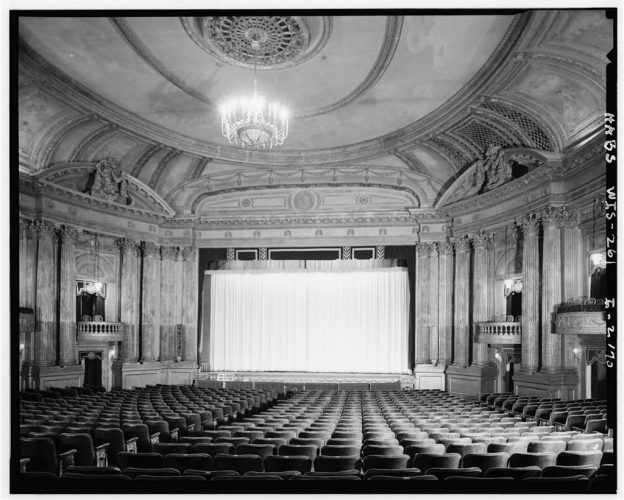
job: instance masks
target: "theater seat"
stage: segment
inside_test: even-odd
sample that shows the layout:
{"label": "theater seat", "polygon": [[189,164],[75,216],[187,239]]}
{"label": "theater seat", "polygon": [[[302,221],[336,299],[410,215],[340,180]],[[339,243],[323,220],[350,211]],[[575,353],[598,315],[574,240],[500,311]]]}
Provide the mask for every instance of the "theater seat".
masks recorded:
{"label": "theater seat", "polygon": [[216,470],[233,470],[242,475],[249,471],[257,471],[259,472],[263,470],[263,461],[261,456],[251,454],[239,455],[218,454],[215,458]]}
{"label": "theater seat", "polygon": [[602,456],[602,451],[565,451],[557,454],[556,465],[584,466],[585,465],[599,468]]}
{"label": "theater seat", "polygon": [[314,470],[322,472],[333,472],[351,470],[360,470],[360,459],[359,455],[347,456],[332,456],[318,455],[314,461]]}
{"label": "theater seat", "polygon": [[192,453],[205,453],[210,455],[214,457],[219,454],[235,454],[235,446],[230,443],[203,443],[201,444],[197,444],[193,446]]}
{"label": "theater seat", "polygon": [[270,456],[265,459],[264,464],[265,471],[270,472],[292,471],[293,470],[301,472],[302,474],[311,470],[312,464],[312,459],[308,456],[301,455],[299,456],[295,456],[273,455],[275,456]]}
{"label": "theater seat", "polygon": [[553,453],[530,453],[516,453],[510,456],[509,467],[516,467],[537,466],[542,469],[548,466],[556,465],[557,455]]}
{"label": "theater seat", "polygon": [[558,465],[544,468],[542,472],[542,477],[565,477],[579,475],[583,475],[589,478],[593,476],[596,472],[598,468],[591,466],[568,466]]}
{"label": "theater seat", "polygon": [[415,455],[412,466],[426,472],[428,470],[432,468],[458,468],[462,457],[458,453],[442,454],[427,454],[424,453]]}
{"label": "theater seat", "polygon": [[541,474],[541,469],[537,466],[529,466],[525,467],[502,467],[490,468],[484,473],[484,477],[511,477],[518,480],[530,477],[539,477]]}
{"label": "theater seat", "polygon": [[180,471],[174,468],[148,468],[128,467],[123,470],[124,475],[133,478],[140,475],[151,475],[174,476],[180,476]]}
{"label": "theater seat", "polygon": [[410,461],[409,455],[401,454],[395,455],[368,455],[362,458],[362,469],[365,473],[369,469],[405,469]]}
{"label": "theater seat", "polygon": [[158,453],[140,453],[120,452],[117,456],[117,462],[119,467],[123,470],[128,467],[147,468],[164,468],[164,457]]}
{"label": "theater seat", "polygon": [[443,480],[449,477],[454,476],[465,476],[478,477],[482,475],[482,471],[477,467],[469,467],[467,468],[431,468],[425,471],[425,474],[430,475],[436,476],[439,480]]}
{"label": "theater seat", "polygon": [[482,453],[478,454],[469,454],[463,457],[462,466],[466,468],[475,467],[479,468],[484,473],[491,468],[499,468],[506,467],[509,460],[509,454],[505,453]]}
{"label": "theater seat", "polygon": [[179,470],[181,473],[188,469],[209,470],[213,470],[215,465],[213,457],[207,454],[193,454],[171,453],[165,455],[165,468],[173,468]]}
{"label": "theater seat", "polygon": [[173,476],[168,477],[164,476],[154,475],[139,475],[134,478],[134,482],[141,483],[143,482],[148,483],[154,482],[159,483],[164,483],[173,484],[178,483],[201,482],[205,482],[205,478],[200,476],[195,475]]}

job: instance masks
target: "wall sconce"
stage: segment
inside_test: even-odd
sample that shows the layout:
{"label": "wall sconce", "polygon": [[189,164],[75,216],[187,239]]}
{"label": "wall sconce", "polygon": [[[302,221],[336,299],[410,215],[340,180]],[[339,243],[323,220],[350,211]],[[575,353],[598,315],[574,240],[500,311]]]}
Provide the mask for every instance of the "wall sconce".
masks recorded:
{"label": "wall sconce", "polygon": [[575,359],[579,360],[580,358],[580,349],[578,348],[574,348],[572,352],[573,352]]}
{"label": "wall sconce", "polygon": [[590,257],[591,262],[594,267],[598,267],[603,268],[607,265],[606,264],[605,254],[600,252],[596,252],[591,254]]}
{"label": "wall sconce", "polygon": [[504,290],[505,298],[512,294],[517,293],[521,293],[523,288],[523,284],[521,279],[506,279],[504,282]]}
{"label": "wall sconce", "polygon": [[20,351],[23,351],[25,349],[25,345],[24,343],[20,343],[19,346]]}
{"label": "wall sconce", "polygon": [[500,353],[496,352],[494,355],[494,357],[495,357],[497,361],[501,361],[502,358],[501,357]]}

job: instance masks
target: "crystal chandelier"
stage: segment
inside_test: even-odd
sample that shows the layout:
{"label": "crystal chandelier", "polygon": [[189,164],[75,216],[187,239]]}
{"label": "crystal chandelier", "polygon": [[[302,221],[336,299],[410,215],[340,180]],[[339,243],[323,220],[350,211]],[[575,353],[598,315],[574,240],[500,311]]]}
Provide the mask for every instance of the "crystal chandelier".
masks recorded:
{"label": "crystal chandelier", "polygon": [[221,110],[222,133],[230,144],[235,144],[244,148],[267,149],[282,145],[288,134],[288,112],[285,107],[275,102],[268,101],[257,92],[257,52],[260,47],[260,34],[252,32],[248,34],[251,41],[251,46],[254,52],[254,84],[251,96],[230,99],[222,105]]}

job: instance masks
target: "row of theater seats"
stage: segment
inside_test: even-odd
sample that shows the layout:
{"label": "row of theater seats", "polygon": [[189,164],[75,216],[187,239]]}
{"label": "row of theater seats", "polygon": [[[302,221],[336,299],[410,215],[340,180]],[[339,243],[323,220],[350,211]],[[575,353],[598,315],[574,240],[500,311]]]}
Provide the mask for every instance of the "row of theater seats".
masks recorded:
{"label": "row of theater seats", "polygon": [[536,421],[543,424],[552,425],[558,430],[576,430],[580,432],[596,432],[607,433],[607,402],[604,400],[590,399],[562,401],[555,399],[521,396],[510,393],[488,393],[481,395],[481,405],[513,415],[521,416],[528,421]]}
{"label": "row of theater seats", "polygon": [[[188,481],[278,480],[361,480],[400,479],[460,481],[480,481],[491,486],[493,481],[506,483],[509,490],[520,488],[518,482],[527,482],[547,489],[544,482],[562,487],[574,481],[576,491],[605,488],[613,476],[613,440],[600,433],[581,433],[575,430],[559,431],[541,421],[528,421],[505,410],[486,406],[495,401],[470,402],[440,391],[365,391],[359,392],[309,391],[299,393],[288,399],[254,406],[246,413],[240,406],[230,420],[216,419],[216,429],[208,425],[190,429],[180,426],[176,438],[169,432],[167,442],[143,437],[144,447],[107,454],[106,467],[94,467],[94,462],[77,459],[63,471],[63,482],[102,479],[114,481]],[[213,404],[218,396],[233,398],[230,392],[184,386],[159,386],[125,394],[143,393],[142,416],[148,411],[146,403],[169,399],[170,406],[185,401],[187,410],[193,394],[197,406],[203,398]],[[130,406],[138,405],[138,398],[129,397]],[[239,391],[245,400],[254,391]],[[125,433],[121,417],[122,427],[114,430]],[[81,433],[85,440],[91,436]]]}

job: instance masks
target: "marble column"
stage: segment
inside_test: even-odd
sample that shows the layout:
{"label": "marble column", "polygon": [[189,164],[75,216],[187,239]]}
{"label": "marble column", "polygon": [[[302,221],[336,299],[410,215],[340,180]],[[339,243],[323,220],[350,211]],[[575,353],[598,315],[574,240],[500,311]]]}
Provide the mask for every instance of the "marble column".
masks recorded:
{"label": "marble column", "polygon": [[437,364],[440,356],[439,343],[439,319],[438,315],[439,311],[439,250],[437,242],[430,245],[429,258],[429,272],[428,303],[429,326],[430,340],[430,358],[431,362]]}
{"label": "marble column", "polygon": [[156,244],[149,242],[144,242],[142,247],[143,259],[142,304],[142,336],[141,340],[142,352],[142,361],[147,362],[157,361],[159,359],[160,337],[160,249]]}
{"label": "marble column", "polygon": [[33,347],[33,365],[38,366],[51,366],[55,364],[57,359],[57,342],[56,313],[57,293],[55,247],[56,243],[56,231],[53,225],[46,221],[36,220],[31,223],[31,229],[37,240],[36,290],[35,305],[35,327]]}
{"label": "marble column", "polygon": [[192,247],[183,248],[182,254],[183,260],[183,290],[182,295],[183,299],[182,320],[183,329],[182,360],[187,361],[197,362],[197,339],[198,293],[198,255],[196,249]]}
{"label": "marble column", "polygon": [[443,243],[439,245],[439,278],[438,299],[439,345],[438,349],[439,353],[439,364],[443,366],[450,363],[452,359],[453,306],[453,272],[454,268],[453,255],[453,245],[448,243]]}
{"label": "marble column", "polygon": [[177,247],[168,247],[162,246],[161,251],[162,259],[160,265],[161,269],[160,292],[160,361],[171,361],[175,360],[176,354],[176,336],[174,314],[175,299],[174,294],[174,267],[178,252]]}
{"label": "marble column", "polygon": [[129,239],[118,239],[116,242],[119,252],[120,260],[120,297],[119,320],[125,324],[124,332],[120,352],[120,358],[122,362],[129,363],[135,363],[138,359],[138,337],[139,315],[139,246],[137,242]]}
{"label": "marble column", "polygon": [[553,334],[554,324],[552,315],[556,312],[556,308],[562,301],[561,270],[561,234],[562,214],[560,209],[548,208],[542,217],[543,231],[543,253],[542,278],[542,369],[547,370],[557,369],[561,367],[561,335]]}
{"label": "marble column", "polygon": [[[563,302],[583,296],[585,275],[584,277],[583,240],[581,229],[577,226],[578,216],[577,212],[572,212],[563,217],[563,246],[562,269],[565,270],[563,278],[563,289],[562,298]],[[563,335],[563,363],[565,367],[572,368],[577,368],[577,362],[573,350],[576,346],[577,342],[577,337],[573,335]]]}
{"label": "marble column", "polygon": [[80,232],[73,228],[65,226],[58,233],[61,243],[60,254],[61,252],[60,267],[60,324],[59,338],[60,346],[60,365],[65,366],[77,365],[78,361],[76,355],[76,260],[75,243],[79,236]]}
{"label": "marble column", "polygon": [[454,321],[455,325],[454,332],[454,350],[453,365],[466,366],[469,361],[469,337],[470,327],[469,323],[470,293],[470,241],[467,236],[456,238],[455,247],[456,251],[455,266],[455,304]]}
{"label": "marble column", "polygon": [[473,326],[472,330],[473,340],[473,365],[482,366],[488,363],[488,348],[487,344],[474,342],[476,331],[475,323],[480,322],[488,321],[488,304],[490,291],[488,288],[488,247],[490,235],[483,230],[473,236],[474,254],[474,265],[472,289],[473,297]]}
{"label": "marble column", "polygon": [[35,259],[36,253],[36,241],[31,230],[31,221],[20,219],[19,224],[19,306],[29,308],[34,307],[34,287],[36,263]]}
{"label": "marble column", "polygon": [[534,373],[539,365],[539,332],[540,284],[539,253],[539,220],[534,213],[522,218],[523,238],[523,281],[522,304],[522,372]]}
{"label": "marble column", "polygon": [[416,319],[416,364],[426,364],[430,362],[429,314],[429,256],[430,246],[426,243],[418,242],[415,247],[416,255],[416,278],[415,285],[416,301],[415,305]]}

